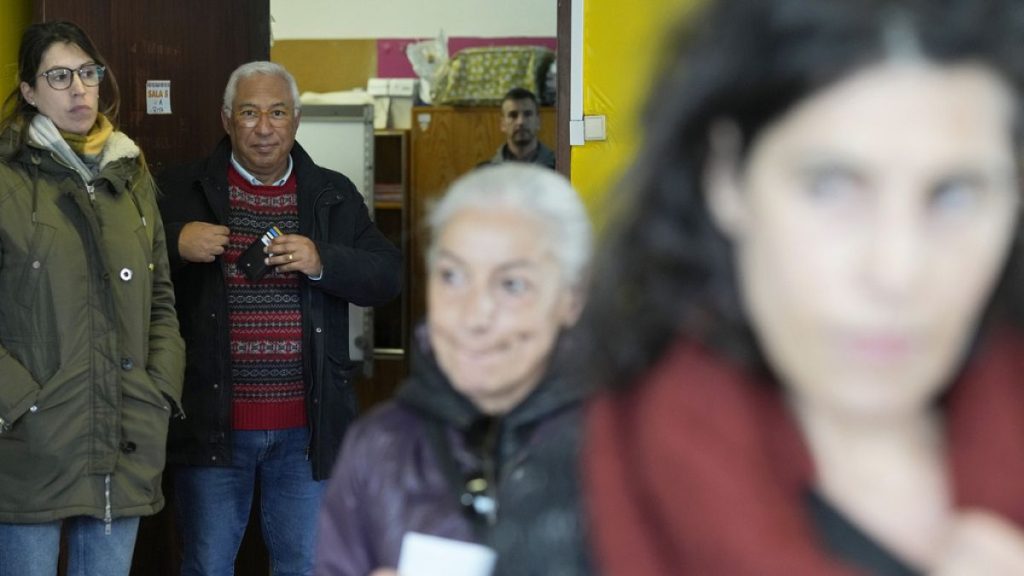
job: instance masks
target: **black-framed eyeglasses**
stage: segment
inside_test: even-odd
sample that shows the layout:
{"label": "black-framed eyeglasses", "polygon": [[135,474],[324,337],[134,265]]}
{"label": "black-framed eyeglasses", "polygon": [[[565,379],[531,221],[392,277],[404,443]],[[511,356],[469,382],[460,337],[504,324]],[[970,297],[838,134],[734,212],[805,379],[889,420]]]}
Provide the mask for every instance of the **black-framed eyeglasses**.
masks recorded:
{"label": "black-framed eyeglasses", "polygon": [[81,66],[76,70],[65,67],[59,67],[50,69],[38,75],[41,77],[45,77],[48,84],[53,90],[67,90],[72,84],[74,74],[77,74],[82,83],[86,86],[96,86],[101,83],[105,75],[105,66],[99,64],[91,63]]}

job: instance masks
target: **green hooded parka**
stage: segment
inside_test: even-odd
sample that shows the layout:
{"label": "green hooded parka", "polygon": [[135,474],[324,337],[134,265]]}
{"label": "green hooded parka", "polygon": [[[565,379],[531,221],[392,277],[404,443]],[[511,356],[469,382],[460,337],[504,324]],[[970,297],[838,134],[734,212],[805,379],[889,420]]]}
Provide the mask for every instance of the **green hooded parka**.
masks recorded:
{"label": "green hooded parka", "polygon": [[0,523],[38,523],[84,514],[103,519],[153,514],[162,508],[161,475],[164,465],[168,418],[178,413],[184,367],[184,345],[178,331],[163,228],[156,204],[156,186],[141,160],[139,148],[122,132],[112,133],[99,159],[99,175],[88,183],[50,151],[31,145],[16,147],[18,133],[9,129],[0,140],[0,248]]}

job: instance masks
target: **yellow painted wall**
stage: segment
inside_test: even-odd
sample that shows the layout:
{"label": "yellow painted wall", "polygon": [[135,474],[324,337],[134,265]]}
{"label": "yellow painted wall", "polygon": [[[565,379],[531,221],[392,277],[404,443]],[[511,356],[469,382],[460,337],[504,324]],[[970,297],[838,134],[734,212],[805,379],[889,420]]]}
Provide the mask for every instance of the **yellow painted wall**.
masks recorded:
{"label": "yellow painted wall", "polygon": [[0,101],[2,101],[15,86],[17,75],[17,53],[23,29],[31,22],[31,0],[0,0]]}
{"label": "yellow painted wall", "polygon": [[658,63],[661,45],[669,25],[700,4],[698,0],[646,0],[628,3],[617,0],[584,0],[584,63],[583,74],[585,115],[605,115],[607,140],[588,142],[571,150],[571,180],[580,192],[593,215],[600,221],[602,216],[601,204],[605,193],[629,164],[642,137],[638,127],[638,118],[647,95],[653,65]]}

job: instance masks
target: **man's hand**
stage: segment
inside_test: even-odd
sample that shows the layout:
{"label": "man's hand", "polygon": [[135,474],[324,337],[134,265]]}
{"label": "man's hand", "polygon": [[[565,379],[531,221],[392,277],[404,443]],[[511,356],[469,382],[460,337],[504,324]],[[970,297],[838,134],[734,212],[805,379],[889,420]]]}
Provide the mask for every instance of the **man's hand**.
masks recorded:
{"label": "man's hand", "polygon": [[223,254],[229,241],[229,231],[227,227],[206,222],[195,221],[185,224],[181,229],[178,240],[179,253],[182,259],[189,262],[204,263],[213,262],[217,256]]}
{"label": "man's hand", "polygon": [[278,272],[300,272],[310,277],[319,277],[322,272],[322,266],[319,254],[315,244],[309,238],[296,234],[286,234],[274,238],[269,246],[264,250],[268,255],[266,263],[277,267]]}

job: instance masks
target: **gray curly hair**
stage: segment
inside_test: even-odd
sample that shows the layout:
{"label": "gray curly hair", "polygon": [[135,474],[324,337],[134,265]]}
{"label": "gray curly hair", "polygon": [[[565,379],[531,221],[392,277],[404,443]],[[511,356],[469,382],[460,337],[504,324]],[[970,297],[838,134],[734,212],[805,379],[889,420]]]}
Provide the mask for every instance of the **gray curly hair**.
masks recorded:
{"label": "gray curly hair", "polygon": [[506,163],[497,166],[480,168],[456,180],[442,199],[433,207],[428,220],[431,237],[427,252],[427,264],[431,267],[436,259],[437,243],[441,231],[456,214],[468,208],[491,210],[517,210],[543,222],[551,249],[569,286],[580,287],[585,280],[592,252],[592,233],[590,220],[579,197],[568,181],[559,173],[532,164]]}
{"label": "gray curly hair", "polygon": [[240,66],[233,71],[226,85],[223,98],[223,112],[230,116],[233,109],[233,105],[237,92],[238,83],[243,79],[256,75],[267,75],[281,77],[287,81],[292,96],[294,112],[297,116],[301,108],[299,92],[295,79],[284,67],[277,63],[266,61],[253,61]]}

